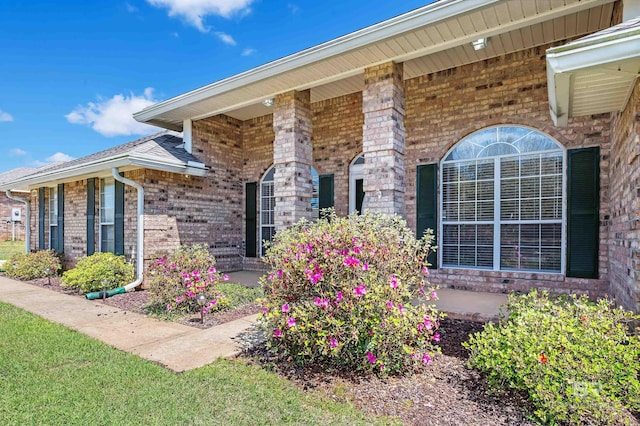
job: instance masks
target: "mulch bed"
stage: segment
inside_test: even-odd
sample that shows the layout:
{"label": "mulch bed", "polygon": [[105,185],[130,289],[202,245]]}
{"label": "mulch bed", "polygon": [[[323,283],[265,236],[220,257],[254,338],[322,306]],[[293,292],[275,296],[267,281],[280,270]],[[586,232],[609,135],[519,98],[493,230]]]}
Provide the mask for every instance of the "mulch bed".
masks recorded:
{"label": "mulch bed", "polygon": [[[204,324],[201,323],[201,317],[198,315],[189,315],[175,320],[176,322],[193,327],[204,329],[242,318],[249,315],[255,314],[260,312],[261,306],[257,303],[253,303],[240,306],[234,309],[213,313],[206,315]],[[117,295],[104,299],[97,299],[96,302],[124,310],[146,315],[145,308],[150,303],[150,296],[148,291],[144,290],[140,290]],[[85,297],[79,291],[61,286],[61,281],[60,277],[52,277],[51,279],[43,278],[27,281],[27,283],[62,293],[81,297]]]}
{"label": "mulch bed", "polygon": [[436,357],[433,363],[422,372],[408,377],[391,377],[383,379],[359,376],[345,371],[324,371],[316,367],[301,368],[277,357],[268,351],[264,343],[244,351],[241,357],[264,368],[274,371],[289,379],[305,390],[313,389],[336,401],[350,402],[363,411],[371,414],[398,417],[405,425],[535,425],[526,418],[527,414],[524,407],[529,406],[524,397],[515,393],[487,394],[486,381],[479,373],[466,367],[468,352],[460,344],[468,339],[469,334],[481,330],[483,325],[477,322],[449,319],[444,319],[441,325],[441,343],[442,354]]}

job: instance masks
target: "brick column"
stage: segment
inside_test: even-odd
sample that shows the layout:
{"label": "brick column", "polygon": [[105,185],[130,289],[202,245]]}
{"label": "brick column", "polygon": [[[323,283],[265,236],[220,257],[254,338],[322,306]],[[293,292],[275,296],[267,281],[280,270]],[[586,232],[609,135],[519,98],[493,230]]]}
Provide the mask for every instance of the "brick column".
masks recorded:
{"label": "brick column", "polygon": [[312,125],[310,105],[310,90],[285,92],[276,96],[273,117],[273,125],[275,134],[274,147],[274,164],[276,169],[274,183],[274,188],[276,197],[275,216],[276,230],[287,228],[302,218],[310,219],[312,214],[311,206],[312,186],[310,167],[312,163],[312,152],[311,137]]}
{"label": "brick column", "polygon": [[364,115],[363,138],[363,150],[365,158],[363,184],[365,195],[363,210],[371,210],[389,214],[395,213],[405,217],[405,208],[404,195],[405,191],[404,172],[405,137],[404,119],[405,115],[405,101],[403,81],[403,65],[391,62],[364,69],[365,87],[363,91],[363,111]]}

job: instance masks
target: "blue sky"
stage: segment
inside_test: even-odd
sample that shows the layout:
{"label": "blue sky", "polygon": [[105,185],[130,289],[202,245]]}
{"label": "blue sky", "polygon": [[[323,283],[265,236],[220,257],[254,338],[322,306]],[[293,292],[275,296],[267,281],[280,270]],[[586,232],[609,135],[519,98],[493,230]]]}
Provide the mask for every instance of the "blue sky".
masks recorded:
{"label": "blue sky", "polygon": [[196,0],[150,0],[104,1],[0,0],[0,133],[0,173],[18,167],[36,167],[50,162],[80,157],[160,130],[136,123],[130,115],[154,102],[166,99],[422,6],[430,1],[349,0],[335,1]]}

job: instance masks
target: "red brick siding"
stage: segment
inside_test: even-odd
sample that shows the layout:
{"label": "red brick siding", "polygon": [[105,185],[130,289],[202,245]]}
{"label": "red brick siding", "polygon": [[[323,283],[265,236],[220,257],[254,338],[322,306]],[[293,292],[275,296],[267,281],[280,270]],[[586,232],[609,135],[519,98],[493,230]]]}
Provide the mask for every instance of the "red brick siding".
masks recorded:
{"label": "red brick siding", "polygon": [[[12,227],[14,226],[10,220],[11,218],[13,208],[19,208],[21,212],[21,217],[22,221],[19,223],[15,223],[15,239],[18,241],[25,241],[26,224],[25,205],[21,203],[8,198],[4,192],[0,192],[0,241],[11,240],[12,236]],[[25,200],[28,198],[28,194],[13,193],[13,196],[24,198]]]}
{"label": "red brick siding", "polygon": [[618,303],[628,309],[640,311],[640,291],[638,287],[640,280],[640,81],[637,81],[632,95],[624,111],[613,115],[612,124],[613,134],[611,152],[611,194],[610,237],[608,251],[610,262],[610,275],[611,281],[610,292]]}

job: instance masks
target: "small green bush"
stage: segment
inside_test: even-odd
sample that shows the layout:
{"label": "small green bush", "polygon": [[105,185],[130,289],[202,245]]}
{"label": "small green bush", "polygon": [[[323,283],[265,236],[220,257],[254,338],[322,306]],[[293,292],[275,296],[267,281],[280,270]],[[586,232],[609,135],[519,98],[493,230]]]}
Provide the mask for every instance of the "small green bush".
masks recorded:
{"label": "small green bush", "polygon": [[[204,245],[182,245],[173,253],[160,257],[148,267],[149,287],[151,305],[162,306],[168,311],[178,311],[188,313],[200,312],[201,308],[205,314],[211,310],[217,310],[227,304],[225,296],[219,292],[218,284],[228,279],[227,275],[221,276],[215,268],[215,259]],[[197,304],[196,296],[205,295],[207,303],[203,309]]]}
{"label": "small green bush", "polygon": [[312,224],[302,221],[287,230],[278,231],[273,244],[267,250],[266,260],[271,267],[269,275],[261,279],[266,299],[261,319],[267,338],[267,343],[273,350],[302,364],[317,364],[327,368],[345,369],[380,375],[408,373],[422,365],[431,363],[440,337],[437,331],[441,316],[433,306],[411,304],[420,293],[427,298],[436,297],[431,288],[426,296],[428,265],[426,260],[431,246],[431,234],[418,241],[400,217],[371,213],[338,218],[331,210],[323,218]]}
{"label": "small green bush", "polygon": [[24,280],[29,280],[57,275],[61,268],[61,261],[57,254],[51,250],[43,250],[35,252],[13,254],[5,264],[5,272],[7,276]]}
{"label": "small green bush", "polygon": [[100,291],[104,288],[108,290],[126,285],[133,281],[134,277],[134,267],[122,256],[116,256],[115,254],[106,252],[97,252],[92,255],[81,258],[74,268],[63,273],[61,286],[72,287],[79,289],[84,293],[96,291]]}
{"label": "small green bush", "polygon": [[604,300],[592,304],[584,297],[573,297],[550,298],[546,292],[539,294],[534,291],[527,295],[509,297],[508,316],[500,325],[487,324],[483,331],[471,336],[469,342],[464,344],[470,351],[470,365],[486,373],[490,386],[496,389],[507,388],[525,391],[535,408],[534,414],[542,423],[599,424],[626,424],[625,409],[640,410],[640,342],[637,336],[629,334],[627,323],[639,318],[621,309],[613,309],[610,303]]}

